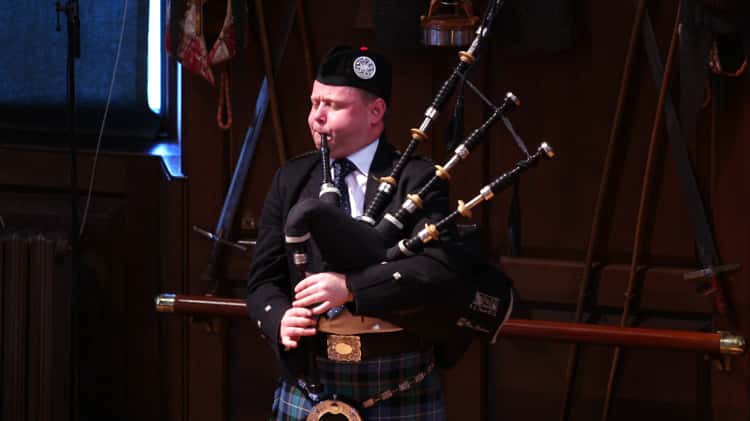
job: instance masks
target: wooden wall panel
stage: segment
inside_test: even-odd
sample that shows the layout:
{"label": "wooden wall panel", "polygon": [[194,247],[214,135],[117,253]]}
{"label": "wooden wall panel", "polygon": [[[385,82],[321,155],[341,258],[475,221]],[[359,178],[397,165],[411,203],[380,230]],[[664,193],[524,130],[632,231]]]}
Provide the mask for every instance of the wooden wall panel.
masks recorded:
{"label": "wooden wall panel", "polygon": [[[214,231],[230,176],[230,147],[233,133],[221,131],[216,122],[216,111],[218,103],[218,88],[212,86],[201,77],[183,69],[182,122],[182,152],[183,173],[188,177],[186,209],[186,227],[198,226],[209,231]],[[187,347],[189,354],[186,373],[188,415],[197,419],[226,419],[226,387],[225,383],[226,363],[226,333],[218,335],[210,334],[203,323],[190,323],[187,329]],[[189,230],[185,238],[187,246],[187,292],[194,294],[205,294],[210,292],[210,282],[203,279],[211,246],[211,241]],[[213,29],[207,35],[209,39],[216,36],[216,25],[221,19],[215,3],[210,7],[214,18],[208,20]],[[234,113],[241,114],[244,110],[234,109]]]}
{"label": "wooden wall panel", "polygon": [[[100,166],[85,230],[81,242],[81,275],[75,298],[71,303],[70,265],[54,276],[55,293],[49,310],[69,317],[72,302],[76,309],[77,334],[71,338],[71,332],[65,328],[65,318],[54,319],[56,357],[51,379],[33,379],[40,382],[51,381],[57,387],[51,393],[53,410],[75,418],[118,419],[163,419],[166,412],[163,406],[167,394],[154,374],[161,369],[165,356],[158,351],[157,315],[153,310],[153,297],[159,289],[161,245],[159,237],[160,181],[164,176],[160,162],[157,158],[123,154],[103,154],[98,162]],[[53,232],[67,239],[70,229],[70,202],[67,183],[69,159],[65,151],[2,148],[0,154],[5,165],[0,173],[0,210],[6,229],[30,232]],[[79,161],[79,189],[86,192],[93,156],[83,151]],[[68,350],[59,344],[72,339],[77,342],[73,345],[76,377],[74,389],[66,379],[70,370]],[[81,207],[85,202],[85,194],[81,194]],[[63,408],[74,406],[72,412]]]}
{"label": "wooden wall panel", "polygon": [[[736,330],[747,338],[750,332],[748,311],[750,307],[750,225],[747,216],[750,211],[750,190],[746,181],[750,167],[745,157],[750,153],[750,145],[747,141],[750,137],[750,83],[746,74],[742,79],[725,81],[724,95],[719,97],[722,102],[719,113],[715,116],[717,133],[714,146],[715,165],[712,169],[713,178],[711,186],[713,192],[711,205],[718,251],[723,262],[741,264],[741,269],[723,278],[735,312]],[[750,384],[746,381],[750,368],[750,358],[746,353],[743,357],[732,359],[731,371],[712,371],[712,399],[714,419],[745,420],[750,412]]]}

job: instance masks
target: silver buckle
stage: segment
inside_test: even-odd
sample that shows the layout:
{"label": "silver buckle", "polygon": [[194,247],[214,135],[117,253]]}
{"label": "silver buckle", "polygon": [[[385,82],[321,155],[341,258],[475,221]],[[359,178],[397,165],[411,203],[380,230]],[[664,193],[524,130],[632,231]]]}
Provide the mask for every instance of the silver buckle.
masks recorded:
{"label": "silver buckle", "polygon": [[327,335],[327,358],[330,360],[340,362],[361,362],[362,358],[362,350],[360,337],[355,335]]}

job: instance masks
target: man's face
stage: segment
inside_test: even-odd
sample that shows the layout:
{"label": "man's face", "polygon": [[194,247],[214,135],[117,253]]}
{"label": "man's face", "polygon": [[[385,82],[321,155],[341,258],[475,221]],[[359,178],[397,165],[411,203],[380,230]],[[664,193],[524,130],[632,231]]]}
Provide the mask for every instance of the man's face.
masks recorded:
{"label": "man's face", "polygon": [[348,156],[370,143],[380,134],[384,107],[382,99],[371,100],[359,89],[347,86],[338,86],[326,85],[315,80],[311,96],[311,108],[308,117],[308,123],[316,148],[320,148],[320,133],[327,134],[331,158],[336,159]]}

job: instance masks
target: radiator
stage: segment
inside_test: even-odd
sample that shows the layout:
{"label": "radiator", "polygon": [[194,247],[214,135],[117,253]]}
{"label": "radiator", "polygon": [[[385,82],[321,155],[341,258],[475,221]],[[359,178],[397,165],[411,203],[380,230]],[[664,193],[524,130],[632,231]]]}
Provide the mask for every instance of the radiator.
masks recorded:
{"label": "radiator", "polygon": [[61,242],[36,235],[9,234],[0,237],[0,356],[0,378],[1,382],[0,420],[27,420],[31,421],[70,420],[70,302],[69,281],[65,263],[55,255],[60,255]]}

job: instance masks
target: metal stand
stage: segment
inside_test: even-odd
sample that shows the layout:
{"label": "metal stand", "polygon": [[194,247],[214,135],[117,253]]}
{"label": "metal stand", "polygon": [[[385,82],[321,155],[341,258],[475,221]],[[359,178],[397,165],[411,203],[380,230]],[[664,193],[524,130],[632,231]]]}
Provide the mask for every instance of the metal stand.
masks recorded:
{"label": "metal stand", "polygon": [[62,5],[58,0],[55,5],[58,17],[56,30],[61,31],[59,17],[61,12],[66,14],[67,28],[67,68],[66,115],[71,156],[70,177],[71,223],[70,237],[72,252],[71,287],[71,312],[70,389],[71,402],[70,409],[70,420],[77,419],[77,390],[78,378],[77,374],[78,316],[78,292],[80,273],[79,227],[78,206],[77,165],[78,142],[76,129],[77,115],[75,88],[75,60],[80,58],[80,24],[79,5],[77,0],[71,0]]}

